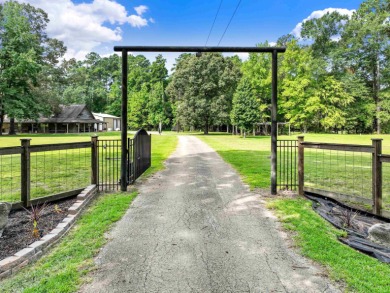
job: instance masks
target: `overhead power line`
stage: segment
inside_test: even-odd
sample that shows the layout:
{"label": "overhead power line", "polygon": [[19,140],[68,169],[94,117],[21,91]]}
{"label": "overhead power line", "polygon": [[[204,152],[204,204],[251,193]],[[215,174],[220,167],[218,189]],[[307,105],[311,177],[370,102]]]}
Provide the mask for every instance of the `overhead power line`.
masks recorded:
{"label": "overhead power line", "polygon": [[218,15],[222,4],[223,0],[221,0],[216,14],[213,22],[211,27],[206,41],[205,45],[206,47],[209,40],[210,36],[216,21]]}
{"label": "overhead power line", "polygon": [[217,46],[219,46],[226,32],[229,27],[231,22],[235,15],[239,7],[242,0],[239,0],[239,1],[229,21],[229,22],[226,27],[219,41]]}

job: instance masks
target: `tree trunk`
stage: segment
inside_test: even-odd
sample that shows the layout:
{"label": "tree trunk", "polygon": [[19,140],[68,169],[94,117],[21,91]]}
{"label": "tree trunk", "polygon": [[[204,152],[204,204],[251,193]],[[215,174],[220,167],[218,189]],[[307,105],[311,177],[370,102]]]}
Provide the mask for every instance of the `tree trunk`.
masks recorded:
{"label": "tree trunk", "polygon": [[3,123],[5,115],[4,114],[1,110],[0,112],[0,136],[2,135],[2,131],[3,125],[5,123]]}
{"label": "tree trunk", "polygon": [[227,124],[227,131],[225,132],[229,133],[229,124]]}
{"label": "tree trunk", "polygon": [[206,117],[205,122],[204,134],[207,135],[208,135],[209,125],[209,121],[208,117]]}
{"label": "tree trunk", "polygon": [[16,135],[15,126],[15,118],[11,117],[13,118],[10,118],[10,124],[9,133],[7,134],[12,135]]}

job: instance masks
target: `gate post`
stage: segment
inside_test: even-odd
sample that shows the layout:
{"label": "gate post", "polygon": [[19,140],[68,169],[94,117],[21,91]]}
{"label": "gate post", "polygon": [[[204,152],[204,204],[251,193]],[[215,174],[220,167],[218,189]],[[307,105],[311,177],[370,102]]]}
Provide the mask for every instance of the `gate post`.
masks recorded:
{"label": "gate post", "polygon": [[91,184],[97,185],[98,183],[98,140],[98,136],[92,136],[91,139]]}
{"label": "gate post", "polygon": [[30,178],[30,152],[29,148],[31,139],[21,139],[21,145],[22,149],[21,158],[21,199],[23,207],[28,207],[30,204],[30,189],[31,185]]}
{"label": "gate post", "polygon": [[302,143],[304,140],[304,136],[298,136],[298,195],[303,196],[304,194],[304,189],[303,191],[304,185],[304,147]]}
{"label": "gate post", "polygon": [[127,145],[126,147],[127,139],[127,131],[128,101],[127,83],[128,77],[127,78],[128,70],[128,54],[126,50],[122,50],[122,94],[121,117],[121,160],[120,177],[121,191],[127,191]]}
{"label": "gate post", "polygon": [[381,215],[382,205],[382,163],[380,159],[380,155],[382,154],[382,139],[372,139],[372,145],[374,150],[372,156],[372,186],[373,208],[373,212],[377,215]]}

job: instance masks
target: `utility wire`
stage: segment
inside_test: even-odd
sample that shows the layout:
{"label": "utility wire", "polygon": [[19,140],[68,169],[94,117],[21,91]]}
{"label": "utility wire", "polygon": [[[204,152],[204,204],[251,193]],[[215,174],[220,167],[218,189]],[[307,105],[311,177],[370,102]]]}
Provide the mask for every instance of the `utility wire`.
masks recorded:
{"label": "utility wire", "polygon": [[206,46],[208,42],[212,31],[216,21],[218,15],[222,4],[223,0],[221,0],[216,14],[213,22],[208,35],[205,45]]}
{"label": "utility wire", "polygon": [[234,11],[232,16],[229,21],[229,22],[224,31],[219,41],[217,46],[219,46],[226,32],[230,25],[230,24],[236,13],[242,0],[239,0],[239,1]]}

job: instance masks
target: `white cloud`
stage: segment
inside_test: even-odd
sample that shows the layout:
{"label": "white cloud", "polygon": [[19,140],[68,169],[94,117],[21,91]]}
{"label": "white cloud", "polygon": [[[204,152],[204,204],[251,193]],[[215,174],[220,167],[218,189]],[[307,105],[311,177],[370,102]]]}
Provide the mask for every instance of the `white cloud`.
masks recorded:
{"label": "white cloud", "polygon": [[249,57],[249,53],[235,53],[235,55],[236,55],[243,61],[247,60]]}
{"label": "white cloud", "polygon": [[144,5],[139,5],[141,6],[134,7],[134,9],[137,13],[140,16],[148,10],[148,7]]}
{"label": "white cloud", "polygon": [[323,10],[321,10],[313,11],[310,15],[301,22],[297,24],[293,30],[292,30],[291,34],[299,38],[301,37],[301,32],[303,23],[309,20],[317,18],[320,18],[327,13],[331,13],[335,11],[336,11],[342,15],[346,15],[350,18],[355,11],[356,10],[350,10],[342,8],[327,8]]}
{"label": "white cloud", "polygon": [[[148,10],[148,7],[143,5],[134,8],[138,15],[128,13],[125,7],[114,0],[95,0],[91,3],[86,3],[76,4],[71,0],[17,0],[20,2],[24,2],[40,8],[47,12],[50,20],[47,27],[47,32],[49,36],[60,40],[64,42],[68,49],[65,58],[73,58],[82,59],[88,53],[105,43],[110,43],[122,40],[122,31],[120,26],[127,24],[133,27],[141,28],[148,25],[149,21],[141,16]],[[0,0],[0,4],[6,1]]]}
{"label": "white cloud", "polygon": [[131,26],[140,28],[141,27],[146,26],[148,22],[147,20],[138,15],[130,15],[128,18],[128,22],[129,22]]}

